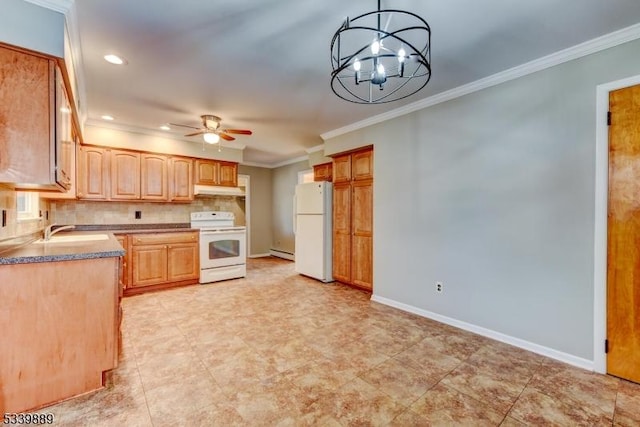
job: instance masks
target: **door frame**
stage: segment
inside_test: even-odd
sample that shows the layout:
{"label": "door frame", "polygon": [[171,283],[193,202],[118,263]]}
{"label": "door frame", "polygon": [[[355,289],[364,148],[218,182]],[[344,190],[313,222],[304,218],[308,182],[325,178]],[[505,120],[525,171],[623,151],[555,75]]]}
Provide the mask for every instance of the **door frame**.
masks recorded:
{"label": "door frame", "polygon": [[596,86],[596,134],[595,167],[595,195],[594,262],[594,372],[606,374],[607,370],[607,359],[604,350],[604,344],[607,334],[607,274],[608,198],[609,137],[607,119],[607,113],[609,109],[609,92],[640,84],[640,75],[630,77]]}

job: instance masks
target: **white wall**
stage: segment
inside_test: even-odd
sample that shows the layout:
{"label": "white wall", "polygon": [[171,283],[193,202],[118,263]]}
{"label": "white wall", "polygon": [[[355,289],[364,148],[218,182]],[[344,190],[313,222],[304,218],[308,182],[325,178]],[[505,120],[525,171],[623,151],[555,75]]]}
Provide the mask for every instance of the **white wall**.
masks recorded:
{"label": "white wall", "polygon": [[273,240],[271,249],[293,254],[295,251],[295,236],[293,232],[293,198],[298,179],[298,172],[304,170],[310,169],[308,160],[299,162],[273,169],[273,185],[272,189],[273,211]]}
{"label": "white wall", "polygon": [[[375,151],[374,208],[374,295],[523,340],[588,361],[593,359],[595,123],[596,85],[640,74],[640,41],[635,41],[407,115],[326,141],[326,154],[373,143]],[[434,282],[444,281],[444,293],[436,294]]]}
{"label": "white wall", "polygon": [[23,0],[2,0],[0,7],[0,41],[9,44],[29,49],[38,52],[62,58],[64,54],[64,15],[55,11],[29,3]]}
{"label": "white wall", "polygon": [[239,173],[250,176],[250,238],[251,240],[250,245],[251,253],[247,255],[264,255],[269,253],[272,245],[272,169],[241,165],[239,167]]}

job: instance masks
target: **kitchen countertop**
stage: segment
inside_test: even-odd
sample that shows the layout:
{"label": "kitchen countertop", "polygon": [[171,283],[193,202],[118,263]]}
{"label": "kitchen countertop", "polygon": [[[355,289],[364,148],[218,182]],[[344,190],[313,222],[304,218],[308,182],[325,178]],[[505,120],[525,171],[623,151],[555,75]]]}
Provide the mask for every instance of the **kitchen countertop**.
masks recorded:
{"label": "kitchen countertop", "polygon": [[190,223],[161,223],[157,224],[111,224],[89,225],[76,225],[74,230],[79,231],[100,231],[118,234],[136,233],[159,232],[197,231],[199,230],[190,228]]}
{"label": "kitchen countertop", "polygon": [[17,247],[2,253],[0,257],[0,265],[49,262],[75,260],[103,258],[124,256],[125,252],[112,233],[103,232],[99,233],[94,232],[73,231],[56,233],[56,236],[70,236],[90,234],[108,234],[108,240],[81,241],[71,242],[56,242],[38,243],[34,240],[33,242],[23,245]]}

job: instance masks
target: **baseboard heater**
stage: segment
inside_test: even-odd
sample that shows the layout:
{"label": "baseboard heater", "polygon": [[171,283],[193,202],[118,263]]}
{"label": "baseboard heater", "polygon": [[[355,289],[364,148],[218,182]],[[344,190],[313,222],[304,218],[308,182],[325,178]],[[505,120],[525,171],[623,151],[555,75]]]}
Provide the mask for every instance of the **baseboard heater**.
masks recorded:
{"label": "baseboard heater", "polygon": [[283,251],[275,249],[270,249],[270,255],[273,256],[293,261],[295,260],[295,257],[293,253]]}

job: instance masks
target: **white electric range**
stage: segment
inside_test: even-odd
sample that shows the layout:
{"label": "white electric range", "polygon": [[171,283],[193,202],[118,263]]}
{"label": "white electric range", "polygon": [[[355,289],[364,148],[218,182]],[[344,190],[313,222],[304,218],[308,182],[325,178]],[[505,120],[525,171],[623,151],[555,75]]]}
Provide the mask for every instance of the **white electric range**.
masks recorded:
{"label": "white electric range", "polygon": [[199,283],[204,284],[223,280],[246,277],[246,227],[234,225],[235,217],[232,212],[216,211],[191,212],[191,228],[200,229],[200,242],[199,246],[200,258],[200,276]]}

